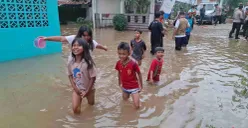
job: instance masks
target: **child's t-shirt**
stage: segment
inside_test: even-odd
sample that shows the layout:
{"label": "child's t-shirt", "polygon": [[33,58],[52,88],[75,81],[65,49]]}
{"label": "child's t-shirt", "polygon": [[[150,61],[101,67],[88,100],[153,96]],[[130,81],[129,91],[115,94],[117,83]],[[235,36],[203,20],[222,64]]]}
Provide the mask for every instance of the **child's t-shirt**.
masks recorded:
{"label": "child's t-shirt", "polygon": [[[75,63],[74,59],[73,59],[69,62],[68,67],[68,75],[72,75],[73,77],[73,79],[76,85],[79,90],[87,90],[87,89],[89,86],[90,78],[96,77],[96,69],[94,65],[93,68],[89,69],[87,69],[88,65],[83,58],[83,60],[82,60],[80,64]],[[93,87],[91,88],[94,88],[94,84]]]}
{"label": "child's t-shirt", "polygon": [[118,72],[119,70],[121,82],[122,83],[122,87],[125,89],[134,89],[139,88],[138,80],[136,74],[136,73],[140,73],[140,70],[137,63],[136,64],[133,60],[129,59],[131,60],[125,65],[122,65],[121,61],[119,60],[116,64],[115,68]]}
{"label": "child's t-shirt", "polygon": [[147,78],[147,82],[148,81],[151,79],[150,76],[150,72],[153,71],[153,78],[151,78],[155,81],[159,81],[160,80],[159,77],[162,69],[163,61],[164,60],[159,60],[156,58],[154,59],[153,59],[151,64],[150,67]]}
{"label": "child's t-shirt", "polygon": [[189,26],[186,30],[186,34],[188,34],[192,31],[193,19],[191,18],[187,18],[190,28]]}
{"label": "child's t-shirt", "polygon": [[138,42],[137,43],[135,39],[130,41],[132,42],[130,44],[133,50],[132,55],[133,58],[138,61],[142,59],[142,54],[143,56],[145,49],[146,51],[146,45],[144,41],[142,40],[141,40]]}

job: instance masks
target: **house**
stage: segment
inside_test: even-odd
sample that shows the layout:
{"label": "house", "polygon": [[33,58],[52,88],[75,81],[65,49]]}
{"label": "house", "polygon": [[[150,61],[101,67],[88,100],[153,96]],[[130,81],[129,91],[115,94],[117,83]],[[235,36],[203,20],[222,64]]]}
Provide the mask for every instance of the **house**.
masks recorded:
{"label": "house", "polygon": [[145,14],[135,14],[125,13],[125,0],[92,0],[93,16],[93,21],[96,27],[106,27],[114,25],[112,23],[113,17],[117,14],[123,14],[127,17],[128,21],[128,29],[133,29],[137,27],[145,29],[147,30],[148,24],[153,20],[154,14],[155,0],[150,0],[150,6],[147,13]]}
{"label": "house", "polygon": [[[60,28],[58,14],[58,10],[57,1],[51,0],[37,0],[32,2],[25,0],[26,1],[21,0],[9,1],[11,0],[1,1],[0,8],[0,18],[1,16],[0,25],[0,33],[1,37],[0,42],[1,45],[0,50],[0,62],[31,57],[34,56],[57,53],[62,51],[60,43],[51,43],[47,44],[49,48],[40,49],[34,47],[34,40],[41,35],[45,36],[49,36],[60,35]],[[9,43],[11,43],[11,47],[9,47]],[[20,1],[23,3],[20,5]]]}
{"label": "house", "polygon": [[87,12],[83,12],[81,13],[86,13],[86,16],[83,18],[86,18],[86,20],[92,20],[92,4],[91,6],[92,2],[91,4],[92,1],[90,0],[80,1],[64,0],[58,0],[58,6],[75,6],[73,7],[77,6],[81,6],[82,9],[83,7],[82,11],[86,11]]}

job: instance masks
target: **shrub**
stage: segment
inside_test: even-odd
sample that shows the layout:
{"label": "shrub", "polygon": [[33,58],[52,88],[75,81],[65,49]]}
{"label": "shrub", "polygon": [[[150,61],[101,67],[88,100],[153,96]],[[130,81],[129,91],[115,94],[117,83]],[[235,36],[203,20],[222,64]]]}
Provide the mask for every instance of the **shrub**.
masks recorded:
{"label": "shrub", "polygon": [[76,21],[78,25],[83,26],[87,26],[92,29],[93,28],[93,24],[92,21],[87,21],[83,18],[82,17],[78,17]]}
{"label": "shrub", "polygon": [[122,14],[118,14],[116,15],[115,15],[113,19],[113,23],[115,30],[120,31],[126,30],[125,29],[127,25],[127,21],[126,17]]}

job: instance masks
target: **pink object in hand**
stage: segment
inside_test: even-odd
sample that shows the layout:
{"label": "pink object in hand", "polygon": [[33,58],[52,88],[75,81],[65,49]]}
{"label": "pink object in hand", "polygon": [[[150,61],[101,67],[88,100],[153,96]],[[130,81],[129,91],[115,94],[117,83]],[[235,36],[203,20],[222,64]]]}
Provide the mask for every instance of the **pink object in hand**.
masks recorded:
{"label": "pink object in hand", "polygon": [[41,49],[46,47],[46,41],[44,39],[40,38],[36,38],[34,41],[34,46],[38,48],[42,48]]}

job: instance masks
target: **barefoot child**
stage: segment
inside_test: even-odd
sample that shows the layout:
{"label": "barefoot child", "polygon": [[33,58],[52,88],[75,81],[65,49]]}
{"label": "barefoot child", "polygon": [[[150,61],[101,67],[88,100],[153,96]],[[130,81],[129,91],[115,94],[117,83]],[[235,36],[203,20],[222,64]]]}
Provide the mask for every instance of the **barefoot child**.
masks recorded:
{"label": "barefoot child", "polygon": [[131,43],[130,43],[132,50],[132,56],[131,54],[132,58],[133,58],[137,61],[139,66],[142,64],[142,59],[145,57],[143,56],[145,51],[146,51],[146,45],[145,43],[140,37],[142,33],[142,31],[137,29],[135,32],[135,39],[131,40]]}
{"label": "barefoot child", "polygon": [[93,105],[94,105],[94,101],[95,93],[94,84],[96,77],[96,72],[95,65],[92,59],[89,51],[89,47],[88,43],[84,40],[79,38],[77,38],[72,41],[72,45],[71,50],[72,48],[72,59],[68,64],[68,73],[70,82],[73,88],[72,101],[73,112],[78,115],[81,111],[81,106],[82,98],[87,98],[88,102],[88,104]]}
{"label": "barefoot child", "polygon": [[153,59],[151,64],[150,67],[148,74],[147,81],[149,81],[151,84],[156,83],[160,80],[159,78],[162,68],[163,63],[164,49],[161,47],[156,47],[155,50],[155,54],[156,58]]}
{"label": "barefoot child", "polygon": [[[140,106],[140,102],[139,93],[142,89],[143,88],[142,77],[139,67],[136,62],[129,58],[130,54],[130,48],[128,43],[122,42],[121,42],[118,47],[118,52],[119,58],[120,60],[116,63],[116,67],[115,68],[118,72],[119,85],[123,92],[123,99],[127,101],[131,94],[133,101],[134,106],[137,110]],[[138,73],[138,77],[137,79],[137,75]]]}

